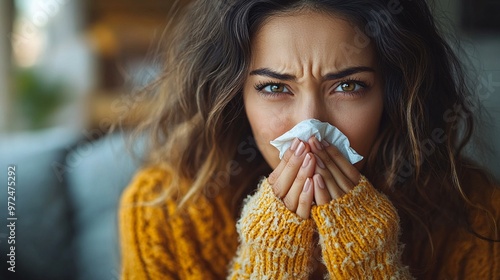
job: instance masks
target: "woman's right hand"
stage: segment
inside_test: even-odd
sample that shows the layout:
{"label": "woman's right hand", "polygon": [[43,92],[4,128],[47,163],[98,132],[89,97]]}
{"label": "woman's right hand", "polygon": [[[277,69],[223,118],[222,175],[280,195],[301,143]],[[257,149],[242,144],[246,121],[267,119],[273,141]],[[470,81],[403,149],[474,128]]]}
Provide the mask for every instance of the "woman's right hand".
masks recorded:
{"label": "woman's right hand", "polygon": [[289,149],[285,153],[281,161],[274,171],[269,175],[268,180],[275,195],[280,198],[288,209],[304,219],[309,219],[311,208],[314,197],[314,190],[312,178],[316,165],[316,159],[310,148],[309,144],[296,138]]}

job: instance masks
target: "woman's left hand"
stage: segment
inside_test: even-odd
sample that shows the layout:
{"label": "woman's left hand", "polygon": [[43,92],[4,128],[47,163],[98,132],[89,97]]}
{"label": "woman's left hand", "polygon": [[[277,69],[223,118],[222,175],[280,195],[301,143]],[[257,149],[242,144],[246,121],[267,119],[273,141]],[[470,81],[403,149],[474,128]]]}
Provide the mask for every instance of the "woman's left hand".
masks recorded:
{"label": "woman's left hand", "polygon": [[328,203],[331,201],[341,197],[353,189],[359,182],[361,174],[344,156],[335,146],[331,145],[325,141],[319,142],[316,137],[312,136],[308,141],[312,151],[316,157],[316,164],[315,173],[313,177],[314,193],[314,197],[316,205],[323,205]]}

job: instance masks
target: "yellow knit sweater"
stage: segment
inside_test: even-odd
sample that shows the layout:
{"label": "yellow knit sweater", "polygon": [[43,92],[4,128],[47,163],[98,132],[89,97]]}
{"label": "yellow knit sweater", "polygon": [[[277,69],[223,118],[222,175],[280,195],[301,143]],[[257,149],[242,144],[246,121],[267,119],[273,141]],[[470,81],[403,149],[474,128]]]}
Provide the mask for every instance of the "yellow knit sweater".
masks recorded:
{"label": "yellow knit sweater", "polygon": [[[326,205],[313,207],[310,219],[304,220],[288,210],[272,191],[265,178],[260,184],[256,193],[245,200],[241,218],[236,223],[223,196],[217,196],[212,201],[202,197],[184,211],[176,211],[175,201],[167,200],[160,204],[144,204],[154,200],[169,183],[169,174],[158,169],[145,169],[138,174],[122,196],[120,211],[120,231],[122,254],[122,279],[317,279],[321,267],[326,267],[324,278],[329,279],[411,279],[409,269],[401,263],[402,246],[398,243],[399,229],[399,219],[396,211],[388,199],[373,188],[363,176],[359,183],[350,193]],[[435,237],[441,242],[438,247],[445,251],[438,251],[440,263],[427,274],[436,279],[500,279],[500,245],[480,240],[465,232],[454,232],[452,238],[447,238],[447,232]],[[500,201],[500,197],[497,192],[494,201]],[[314,238],[319,235],[319,242]]]}

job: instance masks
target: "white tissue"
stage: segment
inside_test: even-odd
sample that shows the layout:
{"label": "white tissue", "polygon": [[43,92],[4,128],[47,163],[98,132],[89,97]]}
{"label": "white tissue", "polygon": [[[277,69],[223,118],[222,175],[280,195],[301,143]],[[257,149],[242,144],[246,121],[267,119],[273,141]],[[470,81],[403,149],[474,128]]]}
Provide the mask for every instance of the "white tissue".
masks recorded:
{"label": "white tissue", "polygon": [[363,156],[359,155],[354,149],[350,147],[350,143],[347,137],[337,128],[326,122],[322,122],[315,119],[309,119],[301,122],[296,125],[290,130],[269,143],[279,150],[279,156],[281,160],[285,152],[291,145],[293,140],[297,138],[303,141],[307,142],[311,136],[315,136],[320,142],[324,140],[338,148],[341,153],[353,164],[362,160]]}

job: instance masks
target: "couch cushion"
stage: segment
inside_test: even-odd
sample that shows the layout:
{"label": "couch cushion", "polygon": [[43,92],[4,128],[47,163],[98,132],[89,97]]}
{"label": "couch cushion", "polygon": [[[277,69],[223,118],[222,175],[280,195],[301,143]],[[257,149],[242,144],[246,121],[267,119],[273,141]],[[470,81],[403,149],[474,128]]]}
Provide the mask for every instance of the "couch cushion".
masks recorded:
{"label": "couch cushion", "polygon": [[[78,276],[73,279],[119,279],[119,245],[117,225],[117,209],[121,193],[128,184],[136,170],[140,164],[139,160],[133,158],[127,150],[123,134],[114,134],[105,137],[97,141],[88,143],[83,146],[74,148],[67,158],[75,162],[65,175],[68,182],[70,194],[75,210],[75,224],[76,234],[74,240],[75,244]],[[140,150],[137,154],[141,154],[139,145],[135,147]]]}
{"label": "couch cushion", "polygon": [[[0,182],[7,182],[7,165],[14,164],[16,168],[15,213],[17,217],[15,234],[16,274],[7,272],[6,261],[2,262],[2,271],[0,275],[2,279],[70,279],[75,272],[71,242],[72,235],[71,218],[71,208],[68,203],[66,186],[58,170],[53,167],[64,162],[64,157],[68,149],[73,145],[77,138],[77,133],[63,129],[56,128],[39,132],[4,135],[0,135]],[[0,229],[0,252],[5,253],[10,245],[6,242],[8,234],[6,226],[2,225]],[[7,213],[4,199],[0,213],[0,220],[5,222]],[[7,197],[7,187],[1,189],[3,198]]]}

